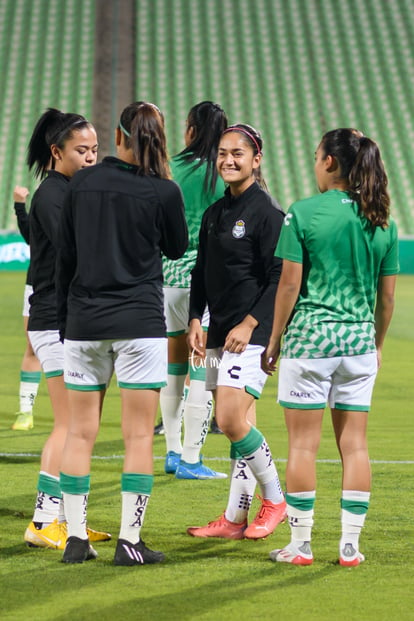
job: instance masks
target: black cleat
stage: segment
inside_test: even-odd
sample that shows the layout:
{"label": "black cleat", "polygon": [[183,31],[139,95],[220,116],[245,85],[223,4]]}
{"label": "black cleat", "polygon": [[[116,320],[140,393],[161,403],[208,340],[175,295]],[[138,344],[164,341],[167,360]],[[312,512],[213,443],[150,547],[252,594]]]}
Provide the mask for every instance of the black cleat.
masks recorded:
{"label": "black cleat", "polygon": [[154,435],[164,435],[165,433],[164,429],[163,422],[161,422],[154,427]]}
{"label": "black cleat", "polygon": [[145,546],[145,544],[141,539],[138,543],[133,544],[124,539],[118,539],[114,560],[114,565],[125,566],[130,566],[156,563],[161,562],[165,559],[165,555],[161,552],[151,550]]}
{"label": "black cleat", "polygon": [[88,539],[81,539],[72,535],[67,540],[65,549],[63,555],[62,562],[67,563],[82,563],[88,560],[95,559],[98,555],[97,553],[90,544]]}

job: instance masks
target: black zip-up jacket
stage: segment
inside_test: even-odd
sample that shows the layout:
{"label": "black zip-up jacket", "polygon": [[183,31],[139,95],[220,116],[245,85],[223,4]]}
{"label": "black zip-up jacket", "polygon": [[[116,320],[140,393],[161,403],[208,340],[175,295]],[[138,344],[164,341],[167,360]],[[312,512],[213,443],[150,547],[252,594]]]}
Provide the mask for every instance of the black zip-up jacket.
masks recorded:
{"label": "black zip-up jacket", "polygon": [[228,187],[225,196],[207,209],[202,220],[199,237],[199,247],[197,261],[192,273],[190,300],[190,320],[194,318],[201,319],[207,302],[210,313],[210,320],[207,344],[208,348],[223,346],[228,332],[250,314],[259,322],[252,334],[250,344],[267,346],[272,325],[275,294],[281,271],[282,261],[274,255],[284,216],[277,202],[255,182],[240,197],[232,197]]}
{"label": "black zip-up jacket", "polygon": [[126,339],[167,336],[163,308],[163,286],[161,252],[171,259],[181,258],[187,247],[188,234],[181,191],[175,182],[153,176],[138,176],[136,167],[114,157],[105,157],[101,164],[78,172],[70,182],[62,211],[57,269],[57,281],[59,328],[66,338],[76,340]]}
{"label": "black zip-up jacket", "polygon": [[30,264],[32,283],[34,291],[30,298],[29,330],[58,330],[56,307],[55,273],[57,240],[59,221],[65,193],[69,182],[69,178],[54,170],[50,170],[36,191],[33,197],[29,214],[30,238],[30,249],[31,257]]}
{"label": "black zip-up jacket", "polygon": [[[30,233],[29,216],[26,210],[26,206],[24,202],[14,202],[14,209],[17,219],[17,223],[20,233],[28,245],[30,242]],[[32,285],[32,281],[30,263],[27,271],[26,280],[26,285]]]}

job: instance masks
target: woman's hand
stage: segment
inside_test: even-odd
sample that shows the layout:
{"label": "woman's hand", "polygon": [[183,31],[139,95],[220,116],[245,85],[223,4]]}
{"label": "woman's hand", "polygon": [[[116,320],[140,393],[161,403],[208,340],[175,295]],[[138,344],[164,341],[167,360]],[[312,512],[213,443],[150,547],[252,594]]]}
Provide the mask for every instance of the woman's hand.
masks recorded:
{"label": "woman's hand", "polygon": [[272,336],[267,347],[263,352],[261,356],[261,368],[266,374],[271,376],[277,369],[276,365],[280,355],[281,346],[280,339],[272,339]]}
{"label": "woman's hand", "polygon": [[257,320],[252,315],[247,315],[244,320],[229,331],[224,344],[223,350],[232,353],[242,353],[246,348],[250,341],[253,331],[258,324]]}
{"label": "woman's hand", "polygon": [[187,339],[188,346],[192,356],[194,352],[203,358],[205,357],[204,332],[202,328],[201,323],[198,319],[192,319],[189,325],[190,327]]}
{"label": "woman's hand", "polygon": [[13,198],[14,202],[22,203],[26,203],[26,199],[29,194],[29,190],[25,187],[21,186],[15,186],[13,194]]}

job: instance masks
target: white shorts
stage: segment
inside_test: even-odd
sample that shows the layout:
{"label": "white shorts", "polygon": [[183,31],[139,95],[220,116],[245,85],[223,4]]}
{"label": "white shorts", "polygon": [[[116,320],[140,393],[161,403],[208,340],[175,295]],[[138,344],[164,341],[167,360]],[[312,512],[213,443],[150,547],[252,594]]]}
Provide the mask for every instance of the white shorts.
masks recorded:
{"label": "white shorts", "polygon": [[46,330],[44,331],[29,331],[28,334],[32,348],[41,365],[42,369],[45,374],[46,378],[63,375],[64,361],[64,356],[63,345],[60,340],[59,330]]}
{"label": "white shorts", "polygon": [[65,339],[64,346],[64,380],[67,388],[82,391],[104,390],[108,386],[115,369],[119,387],[134,389],[156,389],[167,385],[167,338],[140,338],[127,340],[108,340],[78,341]]}
{"label": "white shorts", "polygon": [[[168,336],[177,336],[188,332],[190,289],[188,288],[164,287],[164,312],[166,320],[167,332]],[[202,326],[207,331],[210,318],[207,307],[202,318]]]}
{"label": "white shorts", "polygon": [[221,348],[207,349],[205,361],[206,369],[206,390],[215,390],[217,386],[227,386],[244,390],[256,398],[259,398],[263,389],[267,376],[261,369],[261,357],[264,347],[256,345],[247,345],[246,350],[239,354],[225,351]]}
{"label": "white shorts", "polygon": [[25,287],[24,291],[23,304],[23,310],[22,315],[25,317],[29,317],[30,306],[29,299],[33,292],[33,287],[30,285],[26,284]]}
{"label": "white shorts", "polygon": [[362,355],[313,359],[293,359],[281,358],[279,366],[278,395],[278,402],[284,407],[298,409],[318,409],[325,408],[327,404],[332,408],[350,411],[369,411],[371,403],[372,394],[377,372],[377,357],[376,352]]}

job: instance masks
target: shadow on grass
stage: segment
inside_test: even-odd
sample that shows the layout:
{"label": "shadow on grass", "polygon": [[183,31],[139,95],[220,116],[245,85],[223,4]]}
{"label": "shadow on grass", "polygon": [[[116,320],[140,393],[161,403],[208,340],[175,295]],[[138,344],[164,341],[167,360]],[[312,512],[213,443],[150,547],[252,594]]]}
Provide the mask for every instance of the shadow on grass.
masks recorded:
{"label": "shadow on grass", "polygon": [[[190,585],[184,587],[179,583],[175,591],[173,580],[168,584],[170,592],[166,593],[164,585],[159,589],[141,591],[139,578],[144,572],[147,579],[152,567],[128,568],[116,568],[117,571],[124,572],[126,577],[135,571],[137,582],[136,588],[123,593],[126,598],[110,604],[95,602],[93,608],[101,620],[138,618],[144,619],[192,621],[198,618],[220,619],[229,619],[229,610],[232,610],[236,605],[242,619],[243,604],[250,607],[253,601],[260,603],[261,599],[274,593],[276,589],[282,589],[286,595],[286,589],[294,589],[323,581],[336,570],[333,563],[322,567],[300,568],[289,566],[276,568],[270,561],[263,563],[263,567],[253,572],[246,572],[242,575],[229,573],[226,578],[209,580],[204,578],[200,583],[200,577],[196,571]],[[84,619],[88,606],[84,604],[54,618],[61,621],[65,619]],[[272,612],[278,617],[283,619],[283,605],[279,598],[275,598],[275,606]],[[158,579],[163,577],[159,566]]]}

